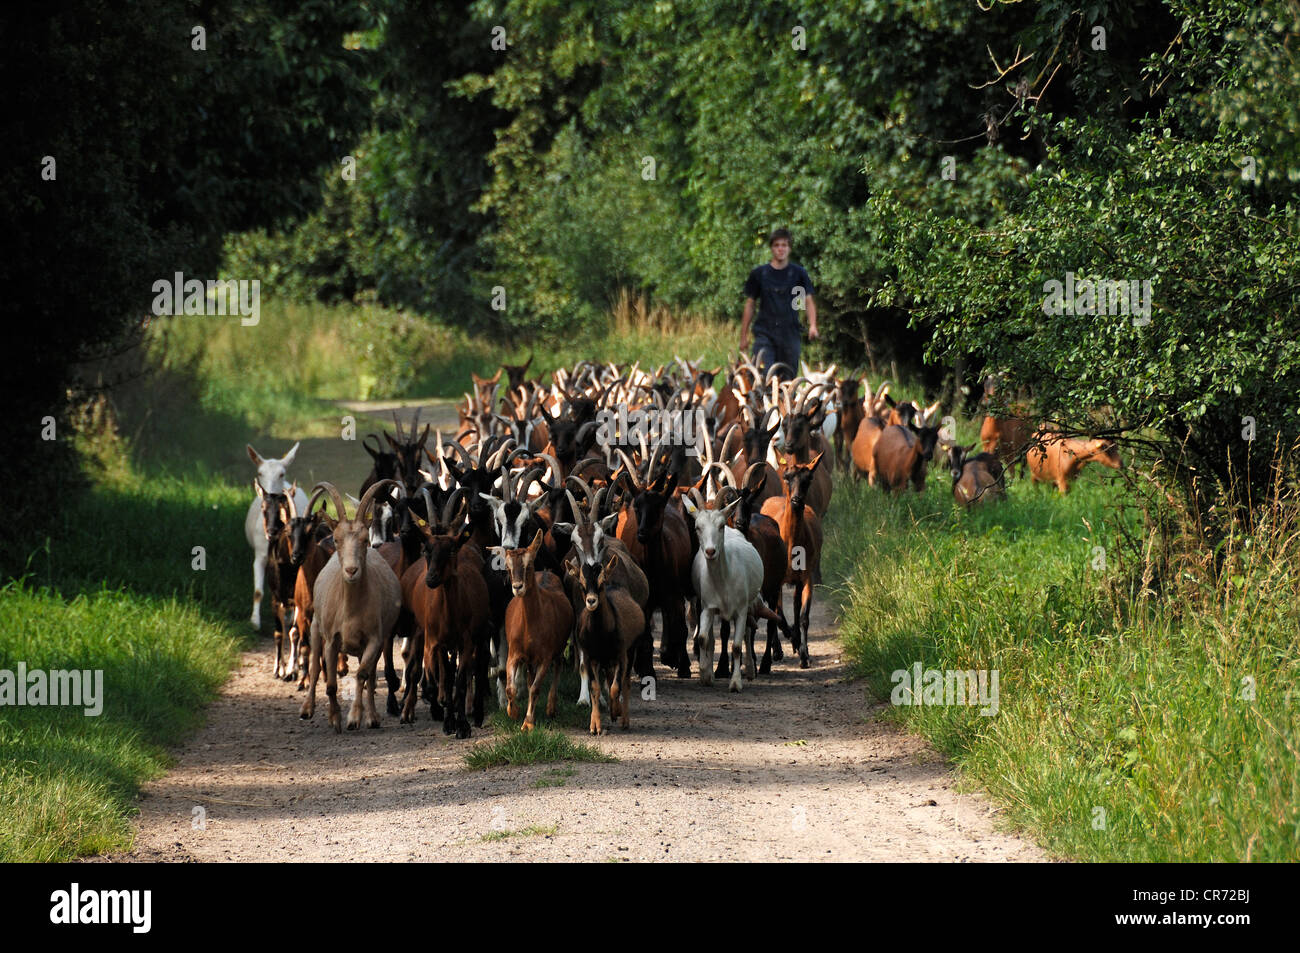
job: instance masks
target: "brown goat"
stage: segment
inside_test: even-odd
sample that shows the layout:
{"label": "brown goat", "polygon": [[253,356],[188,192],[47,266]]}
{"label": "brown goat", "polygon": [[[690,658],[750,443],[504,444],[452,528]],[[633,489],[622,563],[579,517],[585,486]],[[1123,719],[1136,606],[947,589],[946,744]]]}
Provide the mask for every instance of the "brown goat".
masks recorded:
{"label": "brown goat", "polygon": [[631,667],[629,653],[645,627],[645,619],[641,608],[627,590],[609,584],[609,577],[618,571],[618,560],[612,556],[605,565],[580,564],[583,601],[577,617],[576,640],[581,649],[587,677],[593,693],[589,729],[592,734],[603,734],[599,700],[602,682],[608,682],[611,718],[619,716],[621,727],[629,729],[630,689]]}
{"label": "brown goat", "polygon": [[[483,558],[467,527],[458,533],[431,535],[425,544],[423,558],[412,565],[403,576],[403,595],[418,625],[414,648],[408,654],[401,722],[413,723],[417,689],[422,672],[440,684],[438,703],[430,702],[435,718],[442,708],[444,733],[467,739],[471,733],[466,711],[470,676],[475,677],[473,715],[475,726],[481,726],[487,687],[487,659],[490,618],[488,589],[483,576]],[[453,681],[452,662],[455,658],[454,695],[449,691]]]}
{"label": "brown goat", "polygon": [[991,454],[981,453],[971,457],[966,455],[975,448],[973,443],[969,448],[955,446],[949,447],[949,467],[953,479],[952,490],[954,498],[963,508],[1005,498],[1004,470],[1000,462]]}
{"label": "brown goat", "polygon": [[835,456],[838,462],[848,469],[852,464],[852,448],[858,429],[866,415],[863,398],[858,394],[859,382],[855,377],[849,377],[838,384],[840,411],[834,436]]}
{"label": "brown goat", "polygon": [[[529,692],[528,706],[522,726],[522,731],[531,731],[535,726],[535,705],[544,677],[564,651],[574,620],[572,607],[559,578],[551,572],[536,572],[534,562],[544,534],[539,530],[527,548],[502,551],[512,588],[513,598],[507,607],[505,624],[508,653],[506,671],[507,714],[514,719],[518,713],[515,698],[517,672],[521,666],[525,666]],[[558,665],[547,700],[547,717],[555,715],[559,672]],[[598,704],[593,698],[593,708],[598,709]]]}
{"label": "brown goat", "polygon": [[877,440],[873,449],[874,464],[877,476],[883,488],[890,492],[903,489],[910,480],[916,492],[923,492],[927,465],[933,454],[938,439],[939,427],[923,427],[917,430],[907,426],[889,425],[883,431]]}
{"label": "brown goat", "polygon": [[663,622],[659,660],[664,664],[676,667],[679,678],[690,678],[690,657],[686,645],[685,596],[690,590],[689,572],[692,559],[692,540],[686,520],[673,494],[678,482],[677,475],[660,473],[649,485],[640,485],[630,460],[625,459],[625,469],[616,477],[615,486],[625,479],[631,483],[635,496],[620,512],[615,533],[646,574],[650,587],[650,598],[645,608],[646,629],[638,643],[634,663],[638,676],[653,675],[650,624],[655,609],[661,610]]}
{"label": "brown goat", "polygon": [[1071,484],[1085,464],[1093,460],[1111,469],[1121,469],[1121,463],[1118,451],[1113,441],[1098,439],[1085,440],[1062,437],[1058,434],[1040,431],[1034,434],[1034,443],[1027,452],[1026,459],[1033,483],[1045,482],[1054,483],[1062,494],[1068,493]]}
{"label": "brown goat", "polygon": [[[325,490],[317,490],[309,501],[307,515],[292,519],[289,529],[291,560],[298,568],[293,597],[294,611],[290,637],[291,648],[290,669],[298,672],[298,691],[307,688],[310,659],[310,632],[314,609],[313,589],[317,577],[335,551],[332,536],[326,535],[322,538],[322,530],[332,527],[332,522],[324,512],[312,512],[316,501],[324,494]],[[346,654],[340,653],[337,664],[339,675],[347,675]]]}
{"label": "brown goat", "polygon": [[[783,469],[783,497],[764,500],[761,512],[776,522],[786,549],[787,572],[785,582],[794,586],[793,629],[799,635],[800,668],[809,668],[808,632],[814,583],[820,582],[820,561],[823,533],[820,517],[805,503],[821,453],[809,463],[801,464],[778,457]],[[781,606],[779,613],[784,623],[784,612]]]}
{"label": "brown goat", "polygon": [[851,446],[850,451],[855,479],[861,479],[862,474],[866,474],[869,485],[875,486],[877,476],[874,450],[876,444],[887,425],[880,416],[867,416],[860,422]]}

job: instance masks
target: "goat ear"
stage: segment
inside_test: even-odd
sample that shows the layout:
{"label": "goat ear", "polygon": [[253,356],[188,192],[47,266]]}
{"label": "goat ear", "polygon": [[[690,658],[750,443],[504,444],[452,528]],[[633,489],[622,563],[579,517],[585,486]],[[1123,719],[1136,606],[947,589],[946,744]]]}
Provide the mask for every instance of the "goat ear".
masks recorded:
{"label": "goat ear", "polygon": [[606,535],[613,536],[616,532],[618,517],[618,513],[614,513],[599,521],[602,531]]}
{"label": "goat ear", "polygon": [[286,469],[293,461],[300,446],[300,442],[296,442],[293,446],[281,459],[281,462]]}
{"label": "goat ear", "polygon": [[252,484],[259,499],[264,499],[264,491],[258,479],[253,477]]}
{"label": "goat ear", "polygon": [[552,524],[552,532],[567,536],[571,536],[575,528],[575,524],[568,522],[557,522]]}
{"label": "goat ear", "polygon": [[252,462],[259,467],[263,464],[264,460],[250,444],[246,444],[246,448],[247,452]]}
{"label": "goat ear", "polygon": [[823,456],[825,451],[821,452],[810,462],[810,469],[815,469],[818,464]]}
{"label": "goat ear", "polygon": [[689,494],[687,495],[683,495],[682,500],[684,507],[689,514],[693,516],[698,512],[698,508],[691,498]]}
{"label": "goat ear", "polygon": [[539,528],[528,548],[530,554],[535,555],[542,545],[544,535],[543,530]]}

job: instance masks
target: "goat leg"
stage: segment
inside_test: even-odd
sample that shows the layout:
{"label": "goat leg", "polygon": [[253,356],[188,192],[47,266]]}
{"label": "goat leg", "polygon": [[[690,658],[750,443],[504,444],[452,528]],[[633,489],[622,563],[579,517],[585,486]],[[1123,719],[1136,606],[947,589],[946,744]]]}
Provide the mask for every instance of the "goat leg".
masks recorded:
{"label": "goat leg", "polygon": [[488,692],[489,644],[485,638],[475,649],[475,671],[474,696],[472,710],[473,723],[475,727],[482,727],[484,719],[484,713],[486,698]]}
{"label": "goat leg", "polygon": [[712,608],[704,607],[701,612],[698,629],[701,648],[699,663],[699,673],[701,685],[711,686],[715,677],[720,677],[714,670],[713,654],[714,650],[713,621],[713,612]]}
{"label": "goat leg", "polygon": [[401,715],[400,719],[401,723],[412,724],[415,718],[415,709],[423,672],[423,633],[421,629],[411,636],[404,654],[404,695]]}
{"label": "goat leg", "polygon": [[474,662],[472,650],[465,650],[460,653],[456,674],[454,701],[455,717],[455,734],[458,739],[465,739],[470,737],[471,731],[466,714],[467,696],[469,680]]}
{"label": "goat leg", "polygon": [[[809,668],[810,663],[809,652],[809,631],[813,584],[810,576],[804,584],[802,590],[802,607],[796,606],[796,612],[799,613],[798,622],[801,631],[800,652],[800,668],[805,669]],[[796,593],[801,593],[797,588]]]}
{"label": "goat leg", "polygon": [[[594,685],[598,694],[601,689],[601,667],[588,657],[583,661],[583,670],[584,678],[590,683]],[[591,713],[589,719],[589,730],[591,734],[599,735],[603,733],[599,704],[593,704],[591,708]],[[616,695],[614,686],[611,682],[611,718],[616,714]]]}
{"label": "goat leg", "polygon": [[[729,620],[724,621],[724,631],[729,627],[731,632],[730,643],[730,649],[732,673],[729,685],[730,692],[739,692],[743,689],[742,668],[742,650],[745,628],[744,620],[747,610],[743,609],[736,616]],[[727,651],[728,647],[724,637],[723,652]]]}
{"label": "goat leg", "polygon": [[440,675],[439,682],[439,701],[443,706],[443,734],[451,735],[457,732],[457,680],[458,672],[449,654],[438,647],[436,651]]}
{"label": "goat leg", "polygon": [[321,673],[321,663],[322,641],[319,622],[314,621],[311,630],[309,653],[310,684],[307,695],[300,710],[300,718],[309,719],[313,718],[316,689],[319,677]]}
{"label": "goat leg", "polygon": [[544,658],[538,666],[534,676],[530,671],[529,696],[527,709],[521,730],[526,731],[532,731],[535,726],[535,707],[537,697],[540,693],[542,682],[550,666],[549,660]]}
{"label": "goat leg", "polygon": [[324,665],[326,677],[326,692],[328,704],[328,721],[337,733],[341,733],[341,714],[337,699],[337,686],[338,678],[337,665],[339,650],[337,638],[332,634],[327,644],[323,646]]}
{"label": "goat leg", "polygon": [[401,684],[401,678],[396,671],[394,661],[393,646],[395,633],[390,632],[385,636],[383,648],[384,672],[388,690],[387,703],[388,714],[395,716],[401,712],[397,700],[397,691]]}
{"label": "goat leg", "polygon": [[718,656],[717,666],[713,676],[717,679],[730,678],[731,670],[729,647],[730,626],[728,619],[722,618],[720,640],[722,648]]}

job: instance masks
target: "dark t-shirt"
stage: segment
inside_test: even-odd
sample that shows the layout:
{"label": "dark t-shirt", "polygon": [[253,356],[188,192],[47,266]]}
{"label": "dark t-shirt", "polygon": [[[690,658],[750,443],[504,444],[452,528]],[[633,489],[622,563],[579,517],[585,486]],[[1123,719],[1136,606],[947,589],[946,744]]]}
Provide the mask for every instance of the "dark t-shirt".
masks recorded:
{"label": "dark t-shirt", "polygon": [[[803,288],[804,297],[814,295],[814,287],[807,273],[800,265],[792,261],[783,269],[774,269],[769,262],[752,270],[744,285],[744,296],[758,300],[757,312],[753,324],[755,332],[799,332],[801,326],[800,313],[795,307],[795,288]],[[806,311],[806,301],[802,304]]]}

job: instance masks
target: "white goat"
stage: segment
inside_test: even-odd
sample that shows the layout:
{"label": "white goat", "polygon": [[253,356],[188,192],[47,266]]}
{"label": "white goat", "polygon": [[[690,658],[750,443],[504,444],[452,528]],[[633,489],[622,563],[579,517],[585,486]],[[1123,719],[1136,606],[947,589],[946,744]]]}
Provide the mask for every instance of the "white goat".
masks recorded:
{"label": "white goat", "polygon": [[739,499],[720,510],[701,509],[688,497],[683,497],[683,504],[694,519],[700,546],[692,566],[692,580],[701,602],[697,640],[701,684],[712,685],[714,669],[714,648],[713,623],[715,614],[730,623],[732,673],[729,687],[734,693],[742,690],[742,646],[746,649],[744,662],[745,676],[753,681],[756,667],[753,652],[749,649],[747,635],[750,613],[760,598],[764,572],[762,560],[756,549],[738,530],[725,524],[730,514],[741,503]]}
{"label": "white goat", "polygon": [[[245,526],[246,539],[253,551],[253,586],[254,592],[250,623],[254,629],[260,628],[260,613],[268,554],[268,543],[262,522],[261,497],[255,495],[246,513]],[[266,494],[283,494],[285,490],[286,469],[293,461],[300,444],[296,443],[282,458],[263,458],[248,444],[247,451],[251,460],[258,468],[257,482]],[[294,501],[298,512],[306,512],[307,496],[300,488],[294,491]]]}

